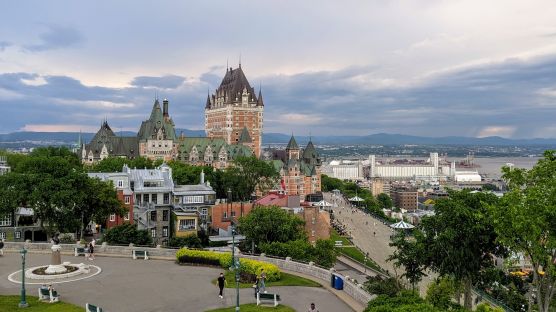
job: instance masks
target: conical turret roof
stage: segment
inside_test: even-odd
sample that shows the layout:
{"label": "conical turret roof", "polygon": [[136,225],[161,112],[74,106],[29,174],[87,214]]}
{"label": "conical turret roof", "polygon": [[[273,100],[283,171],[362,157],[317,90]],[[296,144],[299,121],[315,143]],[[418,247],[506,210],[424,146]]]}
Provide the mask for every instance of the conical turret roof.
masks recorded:
{"label": "conical turret roof", "polygon": [[250,136],[247,128],[245,127],[244,127],[241,133],[239,138],[238,143],[252,143],[252,141],[251,136]]}
{"label": "conical turret roof", "polygon": [[299,147],[293,135],[293,133],[290,139],[286,148],[287,149],[299,149]]}

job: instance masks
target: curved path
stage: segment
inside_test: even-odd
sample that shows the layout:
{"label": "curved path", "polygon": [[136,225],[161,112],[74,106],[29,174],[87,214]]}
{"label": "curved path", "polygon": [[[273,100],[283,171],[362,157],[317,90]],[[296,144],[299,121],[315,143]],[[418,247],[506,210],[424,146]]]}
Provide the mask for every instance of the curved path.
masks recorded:
{"label": "curved path", "polygon": [[[146,311],[176,312],[189,311],[201,311],[234,305],[235,299],[235,289],[225,289],[225,299],[219,299],[217,287],[210,282],[223,270],[215,268],[188,266],[180,266],[171,261],[155,260],[134,260],[127,258],[98,257],[93,261],[88,261],[102,268],[102,273],[88,279],[54,286],[61,295],[61,300],[82,306],[87,302],[99,305],[109,312]],[[311,302],[315,302],[321,312],[332,311],[336,312],[353,311],[346,304],[324,288],[304,287],[270,287],[267,291],[279,293],[284,303],[299,311],[306,311]],[[20,269],[21,261],[18,253],[6,253],[0,259],[0,294],[19,295],[20,285],[8,281],[8,275]],[[34,266],[49,263],[50,255],[29,253],[27,257],[27,266]],[[240,293],[241,303],[254,302],[253,289],[242,289]],[[80,262],[86,261],[83,257],[63,256],[63,261]],[[27,294],[36,296],[37,286],[27,286]]]}

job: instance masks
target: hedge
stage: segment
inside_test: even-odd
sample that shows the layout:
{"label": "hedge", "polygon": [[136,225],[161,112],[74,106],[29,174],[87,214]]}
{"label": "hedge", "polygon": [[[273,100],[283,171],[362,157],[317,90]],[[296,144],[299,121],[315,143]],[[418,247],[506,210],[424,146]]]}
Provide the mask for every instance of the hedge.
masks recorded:
{"label": "hedge", "polygon": [[[228,268],[232,266],[232,258],[231,253],[226,253],[182,248],[176,252],[176,256],[178,263],[183,263],[198,264],[219,266],[223,268]],[[268,282],[280,280],[280,270],[276,265],[262,261],[240,258],[240,271],[252,274],[257,275],[263,270],[265,271],[267,277],[266,279]]]}

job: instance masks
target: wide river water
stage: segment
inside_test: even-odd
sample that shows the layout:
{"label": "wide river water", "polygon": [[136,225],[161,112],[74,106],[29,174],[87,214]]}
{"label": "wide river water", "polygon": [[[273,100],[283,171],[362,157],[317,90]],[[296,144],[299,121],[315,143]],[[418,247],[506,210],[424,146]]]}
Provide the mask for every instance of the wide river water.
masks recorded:
{"label": "wide river water", "polygon": [[[541,158],[535,157],[474,157],[473,163],[478,165],[481,167],[473,168],[481,174],[486,174],[490,178],[497,178],[501,176],[501,168],[509,163],[513,164],[516,168],[520,168],[531,169],[537,162]],[[453,160],[458,161],[464,160],[461,158],[448,158],[449,161]]]}

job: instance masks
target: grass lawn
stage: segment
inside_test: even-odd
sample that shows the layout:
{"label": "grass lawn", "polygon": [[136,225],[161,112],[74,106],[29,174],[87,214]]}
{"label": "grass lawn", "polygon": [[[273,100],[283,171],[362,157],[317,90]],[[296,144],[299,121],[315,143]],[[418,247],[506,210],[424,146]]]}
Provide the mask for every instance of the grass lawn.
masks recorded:
{"label": "grass lawn", "polygon": [[[295,312],[295,310],[287,306],[281,305],[276,306],[278,307],[260,306],[256,306],[256,304],[243,304],[245,305],[240,305],[240,311],[245,312],[271,311],[278,312]],[[234,307],[224,308],[205,311],[208,312],[226,312],[231,311],[229,312],[235,311],[235,305]]]}
{"label": "grass lawn", "polygon": [[[281,272],[281,279],[278,281],[270,282],[266,282],[265,285],[266,287],[277,286],[294,286],[317,287],[321,287],[321,284],[311,280],[301,277],[294,275]],[[233,271],[226,271],[225,276],[227,283],[226,288],[235,288],[235,277]],[[253,284],[249,283],[240,283],[240,288],[252,288]],[[216,278],[211,282],[216,285]]]}
{"label": "grass lawn", "polygon": [[20,301],[20,295],[12,296],[4,296],[0,295],[0,312],[11,312],[15,311],[36,312],[81,312],[85,311],[84,304],[82,308],[72,304],[61,302],[53,303],[43,302],[39,302],[37,297],[30,296],[26,296],[26,300],[30,307],[22,309],[18,308],[18,305]]}
{"label": "grass lawn", "polygon": [[382,270],[372,259],[368,258],[365,261],[365,256],[360,250],[355,247],[339,247],[335,249],[340,253],[345,255],[360,263],[367,265],[367,266],[376,270],[382,271]]}
{"label": "grass lawn", "polygon": [[339,235],[339,233],[334,229],[332,229],[330,239],[334,241],[342,241],[342,244],[345,246],[353,245],[352,244],[349,240],[349,239],[344,236]]}

